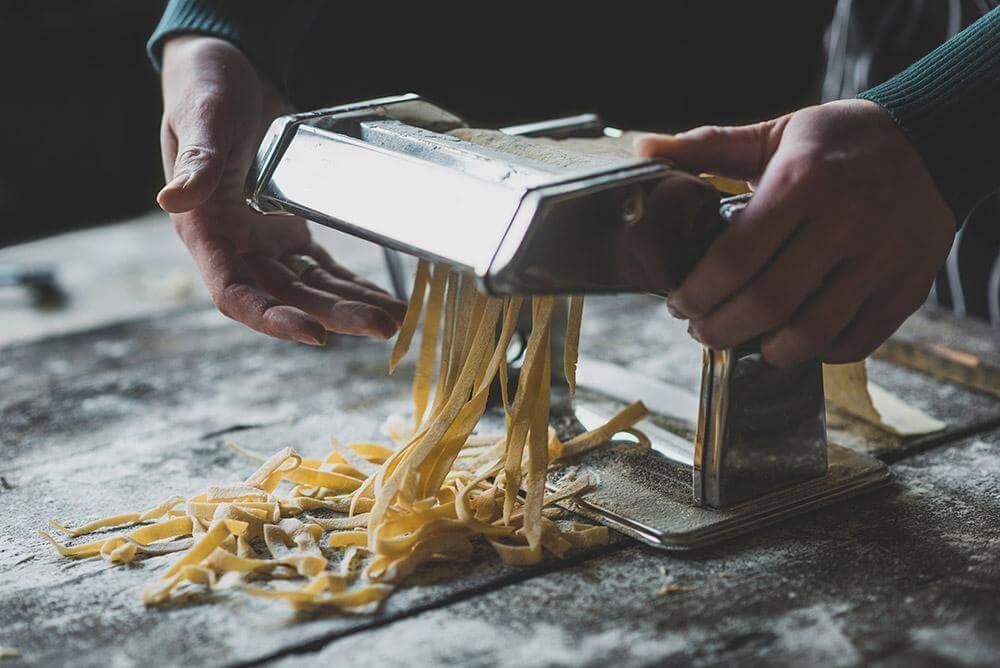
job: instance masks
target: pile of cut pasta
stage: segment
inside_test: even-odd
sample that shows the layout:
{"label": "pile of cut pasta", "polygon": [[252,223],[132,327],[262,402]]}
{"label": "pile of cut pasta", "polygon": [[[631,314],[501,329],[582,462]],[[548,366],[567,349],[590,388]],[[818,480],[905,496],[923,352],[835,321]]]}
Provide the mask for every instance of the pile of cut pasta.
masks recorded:
{"label": "pile of cut pasta", "polygon": [[[288,447],[268,456],[233,447],[261,464],[245,481],[214,486],[190,498],[174,496],[147,510],[108,517],[73,529],[51,520],[52,527],[74,538],[119,526],[130,530],[81,544],[63,545],[42,531],[64,558],[99,557],[122,564],[145,556],[181,553],[141,594],[149,606],[208,590],[239,587],[254,595],[285,600],[296,609],[332,609],[355,613],[373,613],[392,590],[427,561],[471,559],[475,541],[486,541],[506,564],[527,565],[539,562],[546,552],[561,558],[572,550],[607,543],[607,528],[576,523],[556,514],[551,506],[585,491],[592,482],[584,475],[555,490],[545,486],[549,465],[601,446],[617,432],[629,430],[647,414],[641,402],[628,406],[603,426],[562,442],[548,423],[552,363],[550,324],[557,297],[487,297],[476,290],[474,278],[443,265],[419,262],[409,307],[391,356],[390,371],[404,358],[422,322],[413,386],[413,418],[406,429],[392,435],[393,444],[336,442],[323,459],[304,458]],[[506,355],[523,306],[531,310],[532,324],[515,393],[509,391]],[[573,391],[583,300],[571,297],[563,365]],[[504,411],[505,434],[475,434],[496,378]]]}

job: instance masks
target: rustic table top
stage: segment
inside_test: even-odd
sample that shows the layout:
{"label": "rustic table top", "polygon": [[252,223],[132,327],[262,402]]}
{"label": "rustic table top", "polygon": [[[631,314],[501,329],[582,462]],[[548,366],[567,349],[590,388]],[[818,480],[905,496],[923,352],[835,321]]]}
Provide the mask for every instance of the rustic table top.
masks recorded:
{"label": "rustic table top", "polygon": [[[193,494],[211,483],[245,477],[255,466],[226,447],[228,441],[264,451],[290,445],[307,454],[323,452],[331,434],[343,440],[379,437],[383,418],[408,406],[407,368],[387,377],[388,344],[341,336],[320,350],[268,339],[228,321],[209,308],[196,284],[188,297],[131,304],[125,294],[113,313],[64,315],[58,327],[46,329],[13,307],[19,333],[0,348],[0,643],[21,650],[9,665],[305,665],[339,662],[345,665],[550,665],[769,664],[990,665],[1000,661],[1000,399],[882,361],[869,362],[871,378],[948,425],[940,435],[907,439],[892,437],[843,415],[831,415],[831,438],[891,461],[897,479],[890,488],[691,554],[664,553],[623,538],[606,547],[528,568],[507,568],[486,548],[468,563],[428,565],[394,594],[376,616],[294,615],[286,606],[230,592],[158,609],[145,609],[138,589],[171,558],[157,557],[120,567],[100,560],[63,560],[34,533],[52,516],[71,524],[150,505],[170,493]],[[588,301],[583,352],[698,393],[699,350],[654,299],[630,297]],[[89,234],[110,239],[162,222],[148,220]],[[997,351],[1000,336],[976,329],[976,349]],[[361,264],[376,272],[378,253],[358,247]],[[165,268],[190,273],[181,255],[161,259]],[[48,255],[68,254],[65,239],[39,247]],[[688,437],[691,425],[667,421],[668,426]],[[934,324],[961,335],[962,322]],[[86,293],[89,279],[82,275],[72,289]]]}

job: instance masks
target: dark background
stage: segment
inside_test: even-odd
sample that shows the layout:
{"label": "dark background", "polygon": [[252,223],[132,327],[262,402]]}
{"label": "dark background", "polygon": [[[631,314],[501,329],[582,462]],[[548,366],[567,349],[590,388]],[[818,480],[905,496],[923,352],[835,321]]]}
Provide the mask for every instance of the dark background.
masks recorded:
{"label": "dark background", "polygon": [[[504,123],[578,111],[599,111],[613,125],[672,130],[699,124],[750,121],[775,115],[815,100],[822,61],[822,36],[832,12],[833,0],[789,0],[710,2],[689,0],[635,5],[573,6],[573,12],[588,12],[565,22],[572,35],[574,21],[607,22],[607,39],[556,51],[532,30],[532,9],[498,4],[496,18],[476,14],[460,20],[510,22],[512,63],[497,80],[471,77],[477,66],[475,36],[449,28],[461,19],[442,17],[441,29],[414,36],[409,22],[365,4],[349,6],[342,0],[332,5],[297,55],[289,86],[299,107],[313,107],[397,92],[420,92],[482,124]],[[158,80],[145,55],[145,42],[158,20],[163,3],[150,0],[58,1],[7,0],[0,2],[0,60],[4,68],[0,124],[0,245],[127,217],[150,209],[162,180],[158,149],[160,107]],[[615,95],[598,98],[588,95],[596,82]],[[419,44],[419,55],[397,49],[403,41]],[[507,85],[518,87],[519,95],[506,95]]]}

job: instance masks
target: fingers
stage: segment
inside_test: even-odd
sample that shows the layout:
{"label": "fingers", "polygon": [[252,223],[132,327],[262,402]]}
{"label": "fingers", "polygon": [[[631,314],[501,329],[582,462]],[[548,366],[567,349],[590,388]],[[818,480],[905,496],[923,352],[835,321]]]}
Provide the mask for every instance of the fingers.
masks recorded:
{"label": "fingers", "polygon": [[804,199],[793,170],[783,168],[768,170],[771,158],[775,153],[788,118],[783,117],[771,121],[740,127],[703,127],[678,135],[648,135],[637,140],[636,149],[641,156],[665,158],[692,172],[710,172],[732,178],[761,181],[751,202],[736,220],[716,240],[669,300],[669,307],[674,316],[696,320],[704,317],[753,278],[779,249],[803,219]]}
{"label": "fingers", "polygon": [[392,320],[397,326],[401,325],[406,311],[406,304],[398,300],[381,290],[370,288],[358,283],[334,277],[321,266],[307,271],[301,276],[301,280],[307,285],[324,292],[336,295],[344,299],[368,304],[378,308],[387,313]]}
{"label": "fingers", "polygon": [[817,222],[800,227],[772,261],[744,287],[704,318],[690,322],[692,334],[704,344],[716,349],[728,348],[759,336],[776,328],[789,320],[810,295],[817,291],[837,260],[825,232],[827,228]]}
{"label": "fingers", "polygon": [[[289,268],[274,259],[259,255],[250,255],[245,258],[261,285],[280,300],[300,308],[321,322],[327,330],[345,334],[362,335],[383,338],[390,338],[398,328],[398,323],[385,309],[377,305],[308,285]],[[303,275],[316,273],[322,270],[316,267],[307,271]]]}
{"label": "fingers", "polygon": [[298,308],[283,304],[271,295],[249,283],[233,283],[225,285],[214,298],[214,302],[221,313],[258,331],[277,338],[320,346],[325,345],[326,335],[321,324]]}
{"label": "fingers", "polygon": [[338,263],[318,244],[312,243],[303,253],[317,260],[321,267],[304,273],[301,278],[308,284],[319,289],[350,299],[365,302],[381,308],[387,312],[397,324],[401,326],[407,307],[406,303],[396,298],[375,284],[360,277]]}
{"label": "fingers", "polygon": [[314,345],[324,345],[327,332],[321,323],[298,308],[283,304],[271,294],[257,287],[251,271],[232,245],[226,240],[190,232],[184,238],[199,268],[214,303],[220,312],[227,316],[263,333],[279,338]]}
{"label": "fingers", "polygon": [[849,324],[870,294],[874,271],[865,269],[860,262],[848,261],[837,266],[828,276],[822,285],[790,319],[777,330],[763,338],[761,348],[764,358],[776,366],[787,367],[814,358],[824,351]]}
{"label": "fingers", "polygon": [[862,360],[872,353],[881,343],[894,333],[906,318],[924,303],[933,282],[914,282],[911,286],[887,285],[875,293],[871,297],[861,308],[854,319],[848,326],[821,354],[822,361],[831,364],[840,364]]}
{"label": "fingers", "polygon": [[774,169],[766,171],[754,196],[747,206],[716,240],[669,299],[670,310],[675,316],[695,320],[703,318],[757,275],[786,242],[806,216],[807,194],[792,160]]}
{"label": "fingers", "polygon": [[652,134],[641,136],[636,140],[635,149],[639,156],[669,160],[684,170],[694,173],[707,172],[736,179],[757,180],[778,144],[787,117],[746,126],[732,127],[705,126],[675,135],[662,135]]}

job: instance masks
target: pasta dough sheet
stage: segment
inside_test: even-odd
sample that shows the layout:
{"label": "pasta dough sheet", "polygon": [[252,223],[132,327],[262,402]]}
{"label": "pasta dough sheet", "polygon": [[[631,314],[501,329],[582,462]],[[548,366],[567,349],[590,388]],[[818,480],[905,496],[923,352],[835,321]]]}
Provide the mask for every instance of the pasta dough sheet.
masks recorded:
{"label": "pasta dough sheet", "polygon": [[632,150],[632,144],[637,133],[626,133],[621,137],[579,138],[556,139],[514,136],[495,130],[468,128],[459,128],[448,133],[463,140],[495,150],[569,170],[595,169],[627,164],[638,160]]}
{"label": "pasta dough sheet", "polygon": [[945,423],[904,402],[880,386],[868,380],[865,360],[857,363],[838,365],[824,365],[823,371],[825,396],[828,403],[891,433],[904,437],[937,432],[947,427]]}

